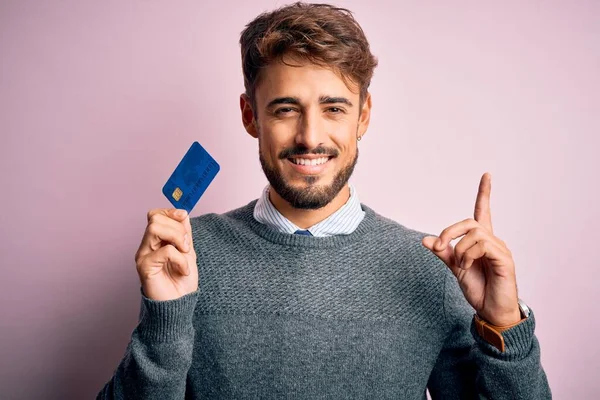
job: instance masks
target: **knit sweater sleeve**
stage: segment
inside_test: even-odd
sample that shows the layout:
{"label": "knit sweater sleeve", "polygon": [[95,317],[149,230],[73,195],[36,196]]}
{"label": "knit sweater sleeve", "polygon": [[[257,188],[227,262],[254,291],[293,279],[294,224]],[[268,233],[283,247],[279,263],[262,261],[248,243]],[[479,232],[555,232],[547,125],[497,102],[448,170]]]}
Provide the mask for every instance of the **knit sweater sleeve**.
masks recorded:
{"label": "knit sweater sleeve", "polygon": [[139,322],[133,333],[124,356],[111,379],[97,395],[97,399],[182,399],[185,395],[187,373],[191,364],[195,331],[192,323],[194,311],[198,296],[198,290],[174,300],[164,301],[154,301],[144,296],[143,291]]}
{"label": "knit sweater sleeve", "polygon": [[428,388],[433,399],[491,398],[496,399],[551,399],[551,393],[545,373],[541,365],[539,342],[534,334],[535,318],[532,312],[529,318],[520,324],[503,332],[505,351],[501,352],[481,338],[476,330],[474,322],[474,310],[464,297],[456,279],[449,270],[446,270],[444,297],[444,311],[447,334],[443,349],[440,353],[428,383]]}

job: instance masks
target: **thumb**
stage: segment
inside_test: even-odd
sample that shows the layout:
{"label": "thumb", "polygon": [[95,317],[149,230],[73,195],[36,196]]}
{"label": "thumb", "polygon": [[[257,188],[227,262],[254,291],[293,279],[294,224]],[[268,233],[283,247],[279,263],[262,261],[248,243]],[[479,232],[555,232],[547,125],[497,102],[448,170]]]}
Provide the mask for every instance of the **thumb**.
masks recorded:
{"label": "thumb", "polygon": [[422,240],[421,244],[432,252],[445,263],[448,267],[452,268],[454,263],[454,247],[448,244],[443,251],[438,251],[434,249],[434,245],[438,238],[437,236],[425,236]]}
{"label": "thumb", "polygon": [[173,208],[168,210],[169,216],[174,219],[182,223],[187,233],[188,233],[191,239],[192,236],[192,230],[191,228],[190,217],[188,213],[185,209],[179,209]]}
{"label": "thumb", "polygon": [[169,212],[170,216],[174,219],[182,223],[184,227],[190,238],[191,240],[192,236],[192,231],[191,226],[190,217],[188,213],[185,209],[177,209],[173,208],[169,210]]}
{"label": "thumb", "polygon": [[190,240],[192,239],[192,231],[190,219],[189,213],[182,222],[188,234],[189,234]]}
{"label": "thumb", "polygon": [[188,215],[187,210],[183,209],[172,208],[167,210],[167,212],[168,216],[180,222],[184,220]]}

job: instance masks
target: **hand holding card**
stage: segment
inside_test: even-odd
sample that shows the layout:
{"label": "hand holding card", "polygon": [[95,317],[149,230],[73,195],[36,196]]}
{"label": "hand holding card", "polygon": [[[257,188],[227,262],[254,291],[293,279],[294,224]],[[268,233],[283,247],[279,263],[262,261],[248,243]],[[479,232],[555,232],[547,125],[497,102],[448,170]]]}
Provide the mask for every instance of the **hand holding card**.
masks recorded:
{"label": "hand holding card", "polygon": [[136,264],[144,295],[153,300],[161,301],[177,299],[198,289],[198,271],[189,214],[216,175],[220,168],[216,162],[198,142],[194,142],[162,189],[163,193],[176,208],[151,210],[147,215],[148,223],[142,242],[135,256]]}
{"label": "hand holding card", "polygon": [[143,238],[135,257],[137,270],[142,287],[143,294],[148,298],[158,301],[173,300],[198,290],[198,270],[189,217],[185,210],[170,209],[155,209],[148,212],[148,224]]}

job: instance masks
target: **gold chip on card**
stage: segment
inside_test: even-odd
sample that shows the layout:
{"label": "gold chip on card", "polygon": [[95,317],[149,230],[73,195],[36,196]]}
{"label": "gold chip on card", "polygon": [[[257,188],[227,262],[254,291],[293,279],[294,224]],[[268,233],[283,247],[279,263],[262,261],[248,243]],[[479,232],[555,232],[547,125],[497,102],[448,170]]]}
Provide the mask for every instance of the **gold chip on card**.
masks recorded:
{"label": "gold chip on card", "polygon": [[172,194],[172,197],[178,202],[183,194],[182,190],[178,187],[176,187],[176,188]]}

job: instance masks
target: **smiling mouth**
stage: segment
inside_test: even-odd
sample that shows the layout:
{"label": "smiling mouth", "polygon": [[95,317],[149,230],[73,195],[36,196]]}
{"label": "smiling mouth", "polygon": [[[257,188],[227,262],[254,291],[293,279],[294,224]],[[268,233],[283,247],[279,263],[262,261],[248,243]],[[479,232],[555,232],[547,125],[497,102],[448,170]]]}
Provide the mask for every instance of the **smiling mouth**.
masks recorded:
{"label": "smiling mouth", "polygon": [[317,166],[322,165],[326,163],[331,159],[334,157],[332,156],[323,156],[319,157],[312,157],[308,158],[298,157],[291,157],[287,159],[292,163],[296,165],[305,166]]}

